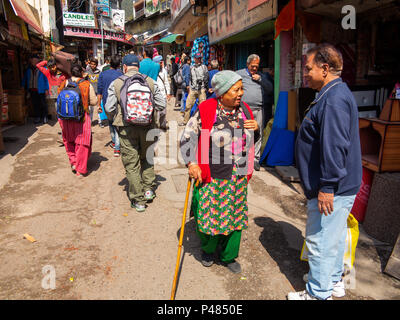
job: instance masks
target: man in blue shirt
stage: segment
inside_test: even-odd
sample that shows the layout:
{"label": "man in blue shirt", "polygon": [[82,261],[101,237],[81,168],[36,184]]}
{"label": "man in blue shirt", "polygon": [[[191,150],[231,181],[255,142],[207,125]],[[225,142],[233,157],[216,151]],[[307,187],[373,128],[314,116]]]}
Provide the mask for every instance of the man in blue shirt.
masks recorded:
{"label": "man in blue shirt", "polygon": [[[106,103],[108,95],[108,89],[110,85],[114,80],[123,75],[122,70],[121,72],[120,66],[121,60],[119,56],[112,56],[110,63],[110,69],[107,70],[101,73],[98,80],[98,113],[101,114],[103,113],[103,107]],[[109,128],[111,136],[112,142],[112,146],[114,149],[114,156],[119,157],[120,155],[120,145],[118,133],[116,129],[109,120]]]}
{"label": "man in blue shirt", "polygon": [[341,53],[334,47],[328,44],[323,44],[308,50],[304,74],[309,87],[320,92],[311,104],[299,130],[296,143],[296,162],[303,188],[308,201],[307,207],[308,213],[306,232],[306,244],[308,251],[308,261],[310,269],[307,278],[306,290],[299,292],[292,292],[288,294],[288,300],[325,300],[333,297],[342,297],[346,294],[342,277],[344,266],[343,261],[347,228],[347,219],[361,185],[362,171],[361,152],[358,121],[358,109],[354,98],[346,83],[340,78],[343,67],[343,61]]}
{"label": "man in blue shirt", "polygon": [[183,61],[182,72],[183,81],[181,87],[182,85],[182,91],[183,91],[182,95],[181,108],[181,113],[184,113],[186,108],[186,101],[188,96],[190,83],[190,65],[191,61],[190,57],[186,56]]}
{"label": "man in blue shirt", "polygon": [[219,68],[218,60],[212,60],[210,63],[211,70],[209,70],[208,90],[207,93],[207,99],[212,98],[216,98],[216,96],[213,90],[211,82],[215,74],[219,72],[218,68]]}
{"label": "man in blue shirt", "polygon": [[153,62],[152,57],[153,52],[152,48],[145,48],[143,51],[143,59],[140,63],[140,65],[139,72],[148,76],[154,80],[155,81],[157,81],[157,79],[160,69],[160,65],[157,63]]}

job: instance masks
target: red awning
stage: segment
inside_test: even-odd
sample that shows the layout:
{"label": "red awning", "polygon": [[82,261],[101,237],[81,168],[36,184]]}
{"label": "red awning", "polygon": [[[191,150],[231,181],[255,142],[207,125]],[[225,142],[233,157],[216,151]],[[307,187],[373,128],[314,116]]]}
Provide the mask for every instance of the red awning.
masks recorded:
{"label": "red awning", "polygon": [[23,0],[9,0],[12,7],[16,16],[17,16],[23,20],[33,28],[40,34],[44,34],[44,32],[41,27],[40,22],[37,21],[31,7]]}

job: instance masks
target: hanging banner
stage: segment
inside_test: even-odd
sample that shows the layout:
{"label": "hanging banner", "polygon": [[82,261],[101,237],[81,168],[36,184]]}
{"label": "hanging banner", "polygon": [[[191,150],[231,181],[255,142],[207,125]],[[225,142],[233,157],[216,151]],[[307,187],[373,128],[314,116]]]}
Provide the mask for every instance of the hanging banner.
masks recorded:
{"label": "hanging banner", "polygon": [[161,4],[160,12],[162,13],[170,9],[170,7],[171,1],[169,0],[159,0]]}
{"label": "hanging banner", "polygon": [[170,9],[171,13],[172,21],[177,18],[177,17],[182,10],[189,4],[189,0],[172,0],[171,7]]}
{"label": "hanging banner", "polygon": [[[101,31],[100,29],[88,29],[76,27],[64,27],[64,36],[75,36],[79,37],[96,39],[100,39],[102,38]],[[107,30],[103,30],[103,39],[106,40],[113,40],[130,44],[132,44],[131,42],[127,40],[128,35],[124,33],[120,32],[112,32]]]}
{"label": "hanging banner", "polygon": [[211,44],[218,42],[263,22],[276,17],[277,13],[277,0],[269,0],[259,5],[250,11],[248,11],[248,0],[241,0],[239,5],[237,0],[221,0],[211,1],[208,2],[208,32]]}
{"label": "hanging banner", "polygon": [[125,10],[119,10],[113,9],[111,10],[112,18],[112,27],[116,30],[121,31],[125,31]]}
{"label": "hanging banner", "polygon": [[95,18],[93,14],[89,14],[70,12],[64,12],[63,15],[63,24],[66,26],[72,26],[91,27],[95,27]]}
{"label": "hanging banner", "polygon": [[145,3],[145,16],[147,17],[152,15],[160,11],[161,5],[159,4],[161,4],[159,0],[146,0]]}
{"label": "hanging banner", "polygon": [[28,30],[25,21],[20,18],[16,16],[9,2],[7,1],[3,1],[4,9],[8,25],[8,29],[11,35],[12,35],[18,38],[29,41]]}
{"label": "hanging banner", "polygon": [[106,17],[110,17],[110,7],[109,0],[97,0],[97,4],[99,5],[98,9],[102,9],[102,13],[101,14]]}

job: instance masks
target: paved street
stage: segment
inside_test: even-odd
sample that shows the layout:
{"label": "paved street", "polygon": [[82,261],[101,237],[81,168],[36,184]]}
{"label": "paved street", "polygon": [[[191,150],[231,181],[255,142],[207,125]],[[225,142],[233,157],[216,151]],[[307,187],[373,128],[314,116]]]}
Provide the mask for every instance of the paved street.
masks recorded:
{"label": "paved street", "polygon": [[[187,170],[183,165],[170,163],[156,165],[157,183],[157,197],[142,214],[131,208],[126,193],[127,182],[120,158],[113,157],[108,128],[93,127],[93,153],[88,163],[89,175],[81,180],[72,174],[64,148],[57,141],[60,128],[56,122],[36,127],[31,122],[23,127],[15,127],[4,132],[4,137],[19,139],[12,142],[6,142],[7,152],[0,161],[0,299],[169,299],[175,266],[187,180]],[[187,220],[185,229],[184,252],[176,299],[284,299],[289,291],[304,289],[303,274],[308,271],[308,264],[299,260],[306,222],[306,203],[299,184],[287,184],[281,181],[272,167],[255,173],[249,187],[249,229],[243,232],[239,261],[243,271],[240,275],[233,274],[218,263],[207,269],[200,264],[200,243],[195,234],[193,218]],[[349,290],[345,299],[400,299],[400,282],[381,273],[381,258],[391,252],[384,246],[374,246],[373,240],[362,233],[356,258],[357,285],[355,290]],[[56,288],[52,290],[42,288],[43,270],[46,265],[55,270]],[[164,161],[163,146],[170,146],[169,134],[164,133],[157,147],[158,161]],[[169,104],[168,120],[179,120],[178,112]],[[34,244],[22,237],[27,233],[37,240]]]}

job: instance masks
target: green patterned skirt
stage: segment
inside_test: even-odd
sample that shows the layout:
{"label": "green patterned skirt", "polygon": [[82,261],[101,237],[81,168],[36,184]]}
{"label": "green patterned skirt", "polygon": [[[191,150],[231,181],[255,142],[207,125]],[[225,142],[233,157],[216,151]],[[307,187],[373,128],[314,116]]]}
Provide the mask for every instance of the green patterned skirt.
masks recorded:
{"label": "green patterned skirt", "polygon": [[248,225],[248,219],[247,214],[248,210],[247,203],[247,176],[239,176],[235,175],[237,169],[234,167],[231,180],[221,179],[215,179],[211,178],[211,182],[194,188],[192,206],[198,231],[212,236],[221,234],[227,235],[236,230],[240,230],[247,229]]}

